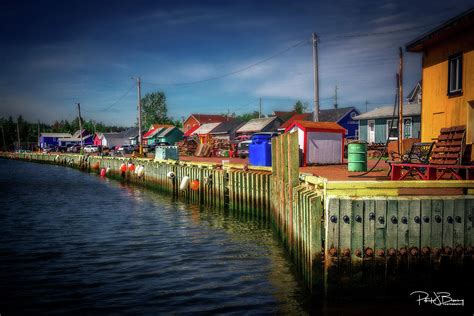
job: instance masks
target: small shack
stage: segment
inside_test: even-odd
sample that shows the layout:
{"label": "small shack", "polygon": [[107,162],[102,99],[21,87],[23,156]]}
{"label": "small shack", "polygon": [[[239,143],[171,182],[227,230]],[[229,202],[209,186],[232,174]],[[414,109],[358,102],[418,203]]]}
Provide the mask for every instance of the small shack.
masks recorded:
{"label": "small shack", "polygon": [[344,157],[344,147],[345,129],[335,122],[321,122],[295,121],[286,129],[286,132],[298,132],[299,147],[302,152],[302,162],[303,166],[314,164],[342,164]]}
{"label": "small shack", "polygon": [[192,133],[192,135],[198,135],[200,142],[200,143],[204,144],[205,143],[209,143],[211,139],[210,134],[210,132],[220,125],[221,124],[223,124],[221,122],[218,122],[214,123],[207,123],[203,124]]}
{"label": "small shack", "polygon": [[249,137],[255,133],[268,132],[277,132],[278,127],[282,124],[282,120],[275,116],[276,117],[258,118],[252,119],[240,127],[236,132],[237,136],[245,136]]}

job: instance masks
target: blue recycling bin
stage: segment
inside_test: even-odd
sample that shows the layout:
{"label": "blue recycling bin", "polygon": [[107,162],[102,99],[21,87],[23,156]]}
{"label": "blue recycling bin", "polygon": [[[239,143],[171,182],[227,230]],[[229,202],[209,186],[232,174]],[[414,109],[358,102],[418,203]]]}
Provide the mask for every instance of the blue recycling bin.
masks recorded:
{"label": "blue recycling bin", "polygon": [[251,142],[249,146],[249,164],[253,166],[272,166],[271,147],[271,139],[274,135],[271,133],[262,133],[260,134],[254,134],[251,139]]}

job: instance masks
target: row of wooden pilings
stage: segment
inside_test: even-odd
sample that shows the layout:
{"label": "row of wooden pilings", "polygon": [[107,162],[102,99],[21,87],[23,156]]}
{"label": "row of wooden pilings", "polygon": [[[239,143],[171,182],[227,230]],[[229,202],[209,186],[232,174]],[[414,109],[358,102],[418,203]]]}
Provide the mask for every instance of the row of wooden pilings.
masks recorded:
{"label": "row of wooden pilings", "polygon": [[[272,140],[272,171],[222,167],[218,165],[181,162],[73,155],[25,154],[5,155],[10,158],[65,165],[97,173],[102,169],[108,170],[107,176],[150,187],[172,195],[187,202],[222,209],[226,209],[271,223],[308,288],[317,293],[331,294],[332,290],[370,287],[377,288],[399,280],[406,280],[406,275],[430,275],[454,265],[458,271],[472,266],[474,251],[474,230],[471,225],[474,214],[474,199],[473,195],[423,197],[417,196],[344,196],[340,187],[331,190],[330,185],[324,182],[318,184],[300,177],[298,165],[298,140],[296,134],[286,134]],[[188,187],[183,190],[178,189],[184,177],[199,181],[199,187],[196,191]],[[141,176],[131,171],[121,172],[121,165],[131,163],[144,168]],[[458,187],[474,189],[474,181],[460,183]],[[450,187],[454,187],[457,183],[450,181]],[[382,188],[382,181],[374,185]],[[358,190],[351,188],[352,194]]]}

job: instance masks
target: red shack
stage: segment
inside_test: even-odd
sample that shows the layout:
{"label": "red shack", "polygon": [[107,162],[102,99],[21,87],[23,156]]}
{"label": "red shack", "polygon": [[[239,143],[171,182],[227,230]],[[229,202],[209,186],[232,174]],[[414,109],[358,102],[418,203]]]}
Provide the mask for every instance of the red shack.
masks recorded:
{"label": "red shack", "polygon": [[286,132],[298,132],[299,146],[303,154],[303,158],[302,160],[303,166],[314,164],[342,164],[344,159],[344,149],[345,129],[335,122],[314,122],[295,120],[286,130]]}

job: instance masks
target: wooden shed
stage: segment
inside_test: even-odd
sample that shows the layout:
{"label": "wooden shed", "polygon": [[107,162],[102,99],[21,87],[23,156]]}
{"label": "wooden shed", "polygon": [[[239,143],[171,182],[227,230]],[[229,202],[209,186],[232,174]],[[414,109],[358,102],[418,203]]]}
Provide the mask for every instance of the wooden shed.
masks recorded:
{"label": "wooden shed", "polygon": [[345,129],[335,122],[318,122],[300,121],[296,120],[286,130],[286,132],[297,132],[298,134],[299,146],[302,152],[302,162],[303,166],[314,164],[342,164],[344,157],[344,149]]}

